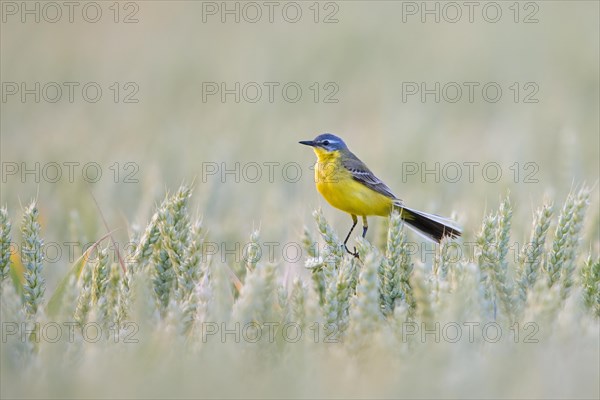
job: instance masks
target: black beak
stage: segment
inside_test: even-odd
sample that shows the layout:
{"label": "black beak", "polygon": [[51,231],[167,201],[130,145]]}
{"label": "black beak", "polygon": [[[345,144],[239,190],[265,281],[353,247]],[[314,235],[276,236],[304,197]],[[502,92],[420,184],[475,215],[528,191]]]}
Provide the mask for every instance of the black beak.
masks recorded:
{"label": "black beak", "polygon": [[299,141],[299,143],[305,145],[313,147],[317,146],[316,145],[316,143],[314,141],[310,140],[308,141]]}

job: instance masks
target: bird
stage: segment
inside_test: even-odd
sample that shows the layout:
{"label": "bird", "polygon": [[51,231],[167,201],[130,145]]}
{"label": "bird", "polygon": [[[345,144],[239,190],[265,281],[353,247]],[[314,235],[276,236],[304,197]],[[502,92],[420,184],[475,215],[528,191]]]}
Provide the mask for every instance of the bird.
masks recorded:
{"label": "bird", "polygon": [[312,147],[317,157],[317,161],[315,165],[315,181],[318,192],[334,207],[351,215],[352,225],[343,243],[346,252],[358,258],[358,253],[354,247],[354,253],[348,249],[347,243],[358,222],[358,216],[362,217],[363,232],[361,237],[365,238],[368,228],[367,216],[376,216],[389,217],[393,210],[398,210],[402,220],[417,233],[428,240],[439,243],[444,237],[457,238],[462,234],[461,229],[450,219],[433,214],[426,213],[406,206],[403,201],[394,195],[389,187],[380,179],[352,152],[341,138],[330,133],[324,133],[311,140],[303,140],[298,143]]}

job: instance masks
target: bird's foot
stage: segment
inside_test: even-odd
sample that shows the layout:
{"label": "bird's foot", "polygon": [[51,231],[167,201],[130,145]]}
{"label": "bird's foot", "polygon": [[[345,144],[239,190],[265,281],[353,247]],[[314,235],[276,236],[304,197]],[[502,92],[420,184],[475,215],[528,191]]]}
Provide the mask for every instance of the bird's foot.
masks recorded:
{"label": "bird's foot", "polygon": [[358,250],[357,252],[356,247],[354,247],[354,252],[351,252],[346,245],[345,243],[344,246],[344,247],[347,253],[353,256],[358,259],[359,257]]}

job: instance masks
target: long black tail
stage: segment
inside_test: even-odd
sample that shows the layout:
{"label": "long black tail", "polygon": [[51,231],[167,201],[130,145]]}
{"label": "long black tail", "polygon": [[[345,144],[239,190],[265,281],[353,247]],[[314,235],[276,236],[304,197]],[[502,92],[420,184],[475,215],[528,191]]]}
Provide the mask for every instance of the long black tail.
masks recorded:
{"label": "long black tail", "polygon": [[419,211],[409,208],[403,205],[396,205],[401,214],[401,218],[412,228],[419,234],[428,239],[439,243],[444,237],[456,238],[460,236],[462,232],[460,228],[456,226],[452,220],[440,216]]}

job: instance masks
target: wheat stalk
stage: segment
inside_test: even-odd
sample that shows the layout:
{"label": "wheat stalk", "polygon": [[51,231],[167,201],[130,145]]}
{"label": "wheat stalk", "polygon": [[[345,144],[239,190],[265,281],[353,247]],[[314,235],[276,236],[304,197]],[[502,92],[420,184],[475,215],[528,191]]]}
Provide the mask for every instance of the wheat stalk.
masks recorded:
{"label": "wheat stalk", "polygon": [[24,295],[24,302],[28,317],[33,318],[40,310],[40,306],[42,303],[45,290],[45,282],[42,276],[42,250],[43,242],[40,235],[39,214],[35,201],[33,201],[24,211],[22,226],[23,245],[22,252],[22,260],[25,268],[23,289]]}
{"label": "wheat stalk", "polygon": [[543,261],[542,258],[544,251],[544,247],[548,229],[550,225],[553,209],[551,205],[546,204],[537,210],[535,217],[529,242],[522,250],[520,254],[518,276],[517,280],[518,286],[518,294],[522,303],[527,299],[527,293],[535,284],[537,280],[539,271]]}
{"label": "wheat stalk", "polygon": [[9,276],[10,270],[10,256],[11,248],[10,236],[11,224],[8,218],[8,213],[6,207],[2,207],[0,210],[0,285]]}

